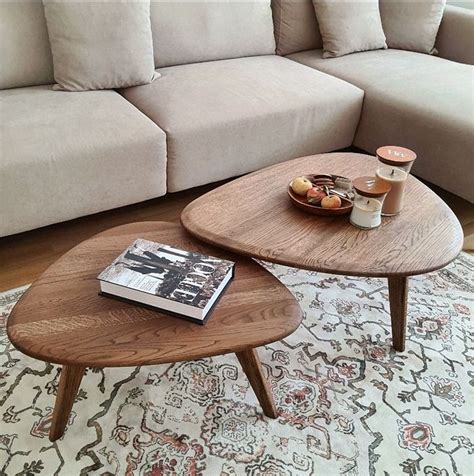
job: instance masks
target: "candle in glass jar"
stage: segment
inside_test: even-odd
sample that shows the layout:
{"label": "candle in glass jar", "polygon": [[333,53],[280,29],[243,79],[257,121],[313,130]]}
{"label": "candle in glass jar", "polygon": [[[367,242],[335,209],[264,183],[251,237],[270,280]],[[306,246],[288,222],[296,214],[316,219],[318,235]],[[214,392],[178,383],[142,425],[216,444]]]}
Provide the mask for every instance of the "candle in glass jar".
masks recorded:
{"label": "candle in glass jar", "polygon": [[353,203],[353,207],[350,218],[350,222],[357,227],[364,229],[370,229],[378,227],[381,222],[381,216],[382,204],[378,199],[361,196],[356,196],[356,197]]}
{"label": "candle in glass jar", "polygon": [[403,198],[406,182],[409,174],[400,168],[388,165],[381,165],[376,172],[377,177],[392,186],[384,201],[382,210],[382,214],[386,216],[392,216],[398,214],[403,207]]}
{"label": "candle in glass jar", "polygon": [[353,206],[350,218],[350,223],[357,227],[368,230],[373,228],[377,228],[381,223],[381,212],[384,199],[386,195],[390,190],[390,185],[376,177],[370,176],[365,176],[354,179],[353,184],[355,195]]}
{"label": "candle in glass jar", "polygon": [[413,163],[417,157],[415,152],[406,148],[394,145],[379,147],[376,152],[379,162],[378,169],[376,172],[377,177],[386,183],[391,185],[391,190],[384,202],[382,210],[382,215],[387,216],[397,215],[403,208],[403,197],[406,183]]}

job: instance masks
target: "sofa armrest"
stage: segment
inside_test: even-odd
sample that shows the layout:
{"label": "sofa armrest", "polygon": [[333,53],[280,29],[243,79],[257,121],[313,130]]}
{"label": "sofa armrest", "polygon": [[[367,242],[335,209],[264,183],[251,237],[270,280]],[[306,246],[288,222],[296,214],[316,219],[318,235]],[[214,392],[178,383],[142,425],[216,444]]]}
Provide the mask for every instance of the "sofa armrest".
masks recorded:
{"label": "sofa armrest", "polygon": [[443,16],[435,45],[439,53],[440,57],[454,61],[467,64],[474,64],[474,11],[466,8],[447,5]]}

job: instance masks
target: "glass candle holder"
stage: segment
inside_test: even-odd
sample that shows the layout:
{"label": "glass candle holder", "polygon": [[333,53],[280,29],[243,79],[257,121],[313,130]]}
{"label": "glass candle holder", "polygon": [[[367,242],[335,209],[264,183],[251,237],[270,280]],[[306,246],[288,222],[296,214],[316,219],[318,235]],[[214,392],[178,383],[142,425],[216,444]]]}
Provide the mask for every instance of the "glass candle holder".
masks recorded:
{"label": "glass candle holder", "polygon": [[393,216],[399,214],[403,207],[403,199],[405,187],[412,165],[417,156],[412,150],[401,147],[393,146],[385,146],[379,148],[376,152],[378,160],[378,166],[376,172],[376,176],[380,179],[391,185],[391,190],[385,199],[382,210],[382,215],[387,216]]}
{"label": "glass candle holder", "polygon": [[355,191],[355,197],[353,203],[353,207],[350,218],[351,224],[359,228],[367,230],[377,228],[381,223],[381,214],[384,200],[391,187],[389,184],[375,177],[367,176],[357,178],[353,182],[353,187]]}

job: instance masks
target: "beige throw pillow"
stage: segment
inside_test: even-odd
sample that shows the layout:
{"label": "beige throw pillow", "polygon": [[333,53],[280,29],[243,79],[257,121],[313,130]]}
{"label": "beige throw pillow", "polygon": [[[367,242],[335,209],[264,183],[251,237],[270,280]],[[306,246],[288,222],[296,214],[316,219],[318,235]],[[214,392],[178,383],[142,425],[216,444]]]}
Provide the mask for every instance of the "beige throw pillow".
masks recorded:
{"label": "beige throw pillow", "polygon": [[44,0],[45,13],[53,58],[55,89],[75,91],[120,88],[150,83],[155,77],[149,1],[90,1]]}
{"label": "beige throw pillow", "polygon": [[434,47],[437,35],[444,11],[446,0],[380,0],[380,9],[383,27],[386,36],[388,47],[393,48],[414,51],[431,54],[436,53]]}
{"label": "beige throw pillow", "polygon": [[273,13],[274,31],[276,43],[276,53],[283,56],[301,51],[322,48],[322,40],[316,18],[315,11],[312,0],[272,0],[271,4]]}
{"label": "beige throw pillow", "polygon": [[323,57],[326,58],[342,56],[354,52],[387,48],[385,37],[382,27],[378,0],[313,0],[315,11],[323,41]]}

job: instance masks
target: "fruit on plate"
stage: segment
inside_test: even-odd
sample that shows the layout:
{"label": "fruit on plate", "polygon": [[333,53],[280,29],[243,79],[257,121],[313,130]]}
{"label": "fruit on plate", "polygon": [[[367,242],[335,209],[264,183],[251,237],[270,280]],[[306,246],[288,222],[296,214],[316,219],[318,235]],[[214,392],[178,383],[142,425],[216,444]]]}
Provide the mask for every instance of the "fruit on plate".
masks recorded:
{"label": "fruit on plate", "polygon": [[295,194],[302,196],[306,196],[307,193],[313,186],[309,179],[305,177],[296,177],[291,183],[291,188]]}
{"label": "fruit on plate", "polygon": [[340,208],[342,203],[341,199],[339,196],[335,195],[328,195],[322,199],[321,204],[322,208]]}
{"label": "fruit on plate", "polygon": [[322,199],[326,197],[327,196],[325,192],[315,186],[307,191],[306,197],[308,203],[317,205],[321,203]]}

